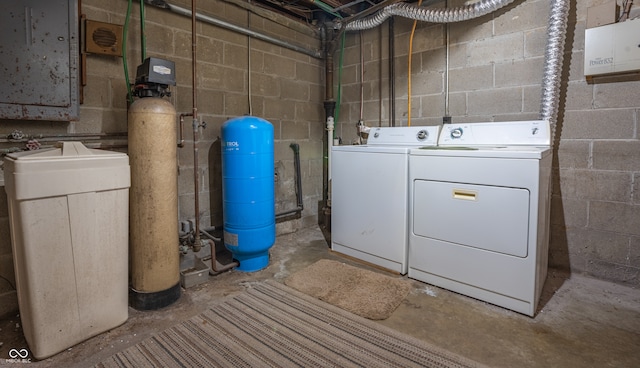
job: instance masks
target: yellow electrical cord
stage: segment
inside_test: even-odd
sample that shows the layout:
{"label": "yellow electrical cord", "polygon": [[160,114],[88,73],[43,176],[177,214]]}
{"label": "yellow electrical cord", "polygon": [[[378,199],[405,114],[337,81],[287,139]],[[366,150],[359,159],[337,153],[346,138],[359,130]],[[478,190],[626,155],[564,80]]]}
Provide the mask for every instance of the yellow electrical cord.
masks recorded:
{"label": "yellow electrical cord", "polygon": [[[410,37],[409,53],[408,58],[408,119],[407,126],[411,126],[411,79],[412,59],[413,39],[415,31],[417,24],[417,20],[414,20]],[[421,7],[422,0],[419,0],[418,7]]]}

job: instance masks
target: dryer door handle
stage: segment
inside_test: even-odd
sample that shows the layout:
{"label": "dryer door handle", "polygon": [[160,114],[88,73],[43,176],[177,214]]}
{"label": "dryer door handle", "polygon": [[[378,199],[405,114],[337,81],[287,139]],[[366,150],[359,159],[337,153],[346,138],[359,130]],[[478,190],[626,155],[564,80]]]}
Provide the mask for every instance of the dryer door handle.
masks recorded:
{"label": "dryer door handle", "polygon": [[460,189],[453,189],[452,194],[454,199],[469,200],[473,201],[477,200],[477,195],[478,195],[477,191],[468,190]]}

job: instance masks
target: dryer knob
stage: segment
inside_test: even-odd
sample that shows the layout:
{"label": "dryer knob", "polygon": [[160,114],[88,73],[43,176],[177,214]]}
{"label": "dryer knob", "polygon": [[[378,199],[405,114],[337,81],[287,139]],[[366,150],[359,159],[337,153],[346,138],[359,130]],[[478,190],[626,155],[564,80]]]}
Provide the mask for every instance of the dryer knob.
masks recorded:
{"label": "dryer knob", "polygon": [[450,133],[451,138],[456,139],[461,138],[463,134],[463,129],[461,128],[454,128]]}

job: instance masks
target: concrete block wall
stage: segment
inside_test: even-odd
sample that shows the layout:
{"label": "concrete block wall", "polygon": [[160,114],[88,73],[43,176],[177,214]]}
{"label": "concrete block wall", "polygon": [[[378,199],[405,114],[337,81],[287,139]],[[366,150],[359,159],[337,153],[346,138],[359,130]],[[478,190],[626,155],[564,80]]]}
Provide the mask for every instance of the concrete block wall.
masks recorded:
{"label": "concrete block wall", "polygon": [[[571,1],[557,130],[554,139],[554,162],[550,266],[634,286],[640,286],[640,79],[629,77],[613,83],[587,83],[583,73],[584,42],[587,8],[604,3],[604,0]],[[411,76],[412,82],[411,125],[435,125],[441,123],[448,102],[448,112],[454,122],[500,121],[535,119],[539,117],[547,23],[550,6],[550,0],[526,0],[516,2],[492,14],[469,21],[444,25],[418,22],[413,41]],[[336,133],[346,144],[356,139],[355,125],[360,117],[360,92],[364,90],[363,117],[368,126],[390,126],[389,97],[389,30],[387,22],[380,28],[347,34],[342,75],[342,100]],[[395,60],[396,126],[408,125],[408,55],[410,34],[413,21],[395,17]],[[446,94],[446,54],[447,30],[449,38],[448,98]],[[360,49],[363,49],[364,71],[360,65]],[[462,1],[449,1],[449,7],[461,5]],[[635,5],[631,14],[640,14],[640,6]]]}
{"label": "concrete block wall", "polygon": [[[300,219],[277,224],[277,234],[293,232],[300,228],[317,225],[317,202],[322,199],[322,141],[324,133],[324,69],[322,60],[231,31],[198,21],[197,26],[197,104],[199,120],[206,123],[199,136],[199,216],[203,227],[222,225],[220,155],[220,127],[229,118],[250,114],[266,119],[274,125],[276,166],[278,177],[276,184],[277,213],[296,209],[294,157],[290,144],[299,143],[304,210]],[[79,120],[74,122],[1,121],[0,137],[18,128],[27,134],[110,133],[127,131],[126,85],[122,58],[99,55],[88,55],[86,68],[87,80]],[[170,99],[179,114],[192,112],[191,18],[146,5],[146,56],[168,59],[176,63],[177,86],[173,87]],[[197,2],[199,12],[312,50],[320,49],[319,37],[312,28],[250,6],[248,12],[246,2],[208,0]],[[187,116],[185,123],[185,146],[179,150],[179,216],[175,223],[195,218],[194,189],[193,138],[191,118]],[[14,279],[6,202],[3,198],[0,204],[0,295],[13,289]],[[88,19],[124,25],[128,1],[82,0],[82,12]],[[134,81],[136,68],[141,62],[140,19],[138,2],[133,2],[128,37],[127,57],[130,81]],[[190,10],[190,0],[173,0],[173,4]],[[10,147],[12,142],[3,142],[2,148]]]}
{"label": "concrete block wall", "polygon": [[[640,94],[640,81],[632,80],[609,83],[586,83],[582,69],[586,9],[605,0],[571,1],[559,119],[555,139],[550,266],[636,286],[640,284]],[[300,143],[304,206],[303,219],[278,225],[279,233],[317,224],[317,202],[322,198],[323,78],[323,63],[315,58],[198,22],[198,113],[208,127],[202,130],[199,162],[208,164],[199,167],[201,220],[204,226],[220,224],[219,129],[225,119],[249,113],[271,120],[275,128],[278,210],[287,210],[295,206],[291,142]],[[454,122],[521,120],[538,117],[549,0],[521,0],[485,17],[448,25],[418,23],[414,38],[412,58],[412,125],[439,125],[447,109]],[[389,30],[386,22],[382,27],[362,32],[364,69],[360,68],[360,33],[347,34],[342,75],[342,99],[335,133],[347,143],[354,140],[361,109],[360,97],[363,93],[362,117],[368,126],[390,125],[389,80]],[[121,58],[93,55],[87,57],[87,82],[79,122],[46,122],[2,121],[2,136],[17,128],[32,135],[126,131],[126,100]],[[147,55],[171,59],[176,62],[178,82],[171,99],[179,113],[191,113],[191,57],[190,18],[147,6]],[[199,1],[203,13],[314,49],[320,48],[317,35],[276,16],[247,12],[244,1]],[[395,67],[396,125],[407,125],[409,36],[413,22],[395,17]],[[190,123],[185,125],[186,145],[179,152],[180,221],[194,218],[193,161]],[[123,25],[127,1],[83,0],[82,12],[90,19]],[[6,209],[0,211],[0,294],[10,289],[14,281]],[[132,81],[141,55],[138,4],[134,4],[129,35],[128,65]],[[447,33],[449,38],[448,80],[445,54]],[[172,2],[189,9],[190,0],[177,0]],[[462,5],[462,0],[449,1],[449,6]],[[13,143],[3,142],[4,149]]]}
{"label": "concrete block wall", "polygon": [[[222,226],[222,217],[219,144],[220,128],[227,119],[248,114],[264,118],[274,125],[276,166],[279,170],[276,185],[277,212],[296,208],[293,152],[289,145],[294,142],[300,145],[302,179],[305,210],[302,219],[278,225],[278,233],[293,231],[297,228],[317,223],[316,206],[321,194],[322,174],[317,168],[322,166],[322,135],[315,125],[323,125],[324,113],[322,106],[323,70],[321,60],[258,40],[206,23],[198,22],[197,106],[199,119],[207,124],[199,136],[199,162],[207,164],[200,165],[198,174],[200,186],[199,202],[201,225]],[[172,97],[178,113],[192,113],[191,34],[190,18],[147,7],[147,38],[155,37],[155,43],[147,45],[147,56],[166,57],[176,62],[178,82]],[[286,41],[304,45],[313,50],[320,46],[318,38],[312,29],[293,25],[281,18],[268,19],[233,3],[222,1],[200,2],[203,14]],[[179,150],[180,220],[195,218],[193,158],[193,137],[190,118],[186,118],[185,131],[185,146]],[[190,9],[190,1],[177,1],[172,3]],[[157,33],[149,33],[149,29],[155,29]]]}

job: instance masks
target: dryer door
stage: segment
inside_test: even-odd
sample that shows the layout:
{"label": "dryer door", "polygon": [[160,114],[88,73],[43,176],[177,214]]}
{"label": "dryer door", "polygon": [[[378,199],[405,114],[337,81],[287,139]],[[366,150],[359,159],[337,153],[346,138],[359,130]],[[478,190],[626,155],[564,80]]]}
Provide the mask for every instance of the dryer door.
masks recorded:
{"label": "dryer door", "polygon": [[525,189],[424,180],[416,180],[414,184],[413,221],[413,231],[415,235],[519,257],[527,257],[529,222],[529,191]]}

